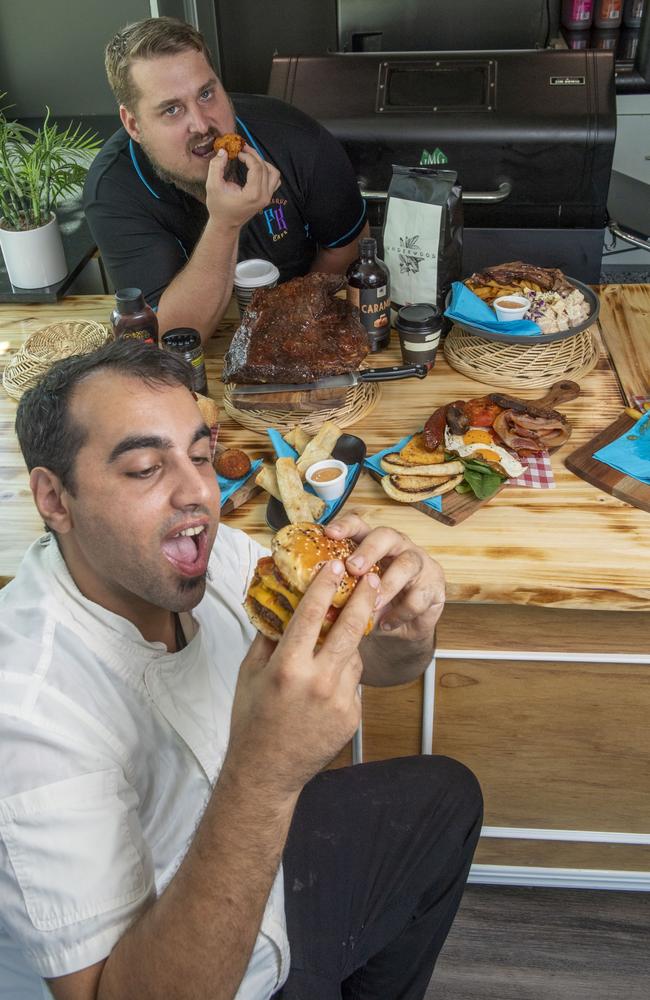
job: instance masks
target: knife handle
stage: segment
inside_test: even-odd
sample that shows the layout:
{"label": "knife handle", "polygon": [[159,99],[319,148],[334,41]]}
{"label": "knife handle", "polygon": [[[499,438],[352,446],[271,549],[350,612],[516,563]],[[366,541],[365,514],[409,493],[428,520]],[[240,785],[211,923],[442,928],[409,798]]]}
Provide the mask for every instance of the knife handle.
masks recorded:
{"label": "knife handle", "polygon": [[380,368],[374,368],[362,369],[359,373],[359,381],[367,382],[390,381],[412,377],[416,377],[421,379],[426,377],[429,371],[429,366],[426,364],[415,364],[411,365],[398,365]]}

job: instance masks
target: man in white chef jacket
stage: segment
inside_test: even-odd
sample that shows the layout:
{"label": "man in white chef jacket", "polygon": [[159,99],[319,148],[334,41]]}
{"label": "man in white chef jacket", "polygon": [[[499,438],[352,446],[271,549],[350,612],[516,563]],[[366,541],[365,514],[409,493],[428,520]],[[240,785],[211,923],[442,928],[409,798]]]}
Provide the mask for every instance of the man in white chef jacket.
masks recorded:
{"label": "man in white chef jacket", "polygon": [[[48,531],[29,548],[14,579],[0,594],[0,993],[3,1000],[45,996],[44,980],[56,1000],[179,998],[226,998],[304,1000],[422,998],[460,899],[480,827],[480,791],[470,771],[446,758],[420,757],[324,771],[360,722],[359,683],[396,684],[418,677],[432,657],[434,629],[445,599],[441,570],[425,553],[391,528],[371,529],[354,514],[343,515],[327,532],[360,542],[346,569],[360,578],[353,595],[320,647],[315,641],[344,567],[334,559],[320,570],[278,645],[254,633],[241,604],[262,547],[219,521],[219,490],[210,459],[210,435],[193,398],[185,362],[145,345],[122,342],[59,363],[20,403],[16,424],[36,505]],[[382,581],[369,568],[381,559]],[[370,615],[376,628],[362,638]]]}

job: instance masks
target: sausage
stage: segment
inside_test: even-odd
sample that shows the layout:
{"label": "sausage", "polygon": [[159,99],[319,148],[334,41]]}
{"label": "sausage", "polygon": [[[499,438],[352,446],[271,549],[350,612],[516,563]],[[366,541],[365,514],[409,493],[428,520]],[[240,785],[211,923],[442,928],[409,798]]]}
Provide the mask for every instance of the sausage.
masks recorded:
{"label": "sausage", "polygon": [[423,436],[425,447],[432,451],[436,450],[444,441],[444,434],[446,423],[448,404],[444,404],[436,409],[428,419],[425,424],[423,431]]}
{"label": "sausage", "polygon": [[463,410],[465,400],[457,400],[451,403],[438,407],[428,419],[424,427],[423,436],[425,447],[432,451],[437,449],[440,445],[444,445],[444,433],[446,425],[449,424],[450,428],[454,434],[462,434],[470,427],[469,421]]}

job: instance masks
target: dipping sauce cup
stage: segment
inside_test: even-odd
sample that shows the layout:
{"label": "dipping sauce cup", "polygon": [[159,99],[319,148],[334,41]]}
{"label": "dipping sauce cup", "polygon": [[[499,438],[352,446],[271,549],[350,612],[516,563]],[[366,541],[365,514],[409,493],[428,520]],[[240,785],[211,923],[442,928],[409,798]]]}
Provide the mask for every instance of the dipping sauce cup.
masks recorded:
{"label": "dipping sauce cup", "polygon": [[327,459],[315,463],[308,468],[305,475],[306,480],[321,499],[327,502],[339,499],[344,492],[348,468],[346,464],[336,459]]}
{"label": "dipping sauce cup", "polygon": [[523,296],[517,295],[502,296],[494,300],[493,306],[499,322],[511,322],[517,320],[523,319],[526,314],[529,310],[531,304],[529,300]]}

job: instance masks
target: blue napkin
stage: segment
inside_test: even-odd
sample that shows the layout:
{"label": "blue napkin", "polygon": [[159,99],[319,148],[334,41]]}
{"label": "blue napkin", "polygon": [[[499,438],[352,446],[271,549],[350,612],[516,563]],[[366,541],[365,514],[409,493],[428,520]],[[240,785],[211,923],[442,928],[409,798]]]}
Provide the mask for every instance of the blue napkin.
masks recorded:
{"label": "blue napkin", "polygon": [[246,475],[236,480],[229,479],[217,474],[218,482],[221,494],[220,503],[222,507],[233,493],[242,485],[259,469],[262,464],[262,459],[258,459],[251,463],[251,468]]}
{"label": "blue napkin", "polygon": [[526,319],[504,322],[498,320],[495,313],[490,306],[476,295],[461,282],[453,282],[452,287],[452,296],[450,305],[443,314],[461,325],[468,325],[489,332],[517,336],[539,336],[542,332],[539,326],[531,321]]}
{"label": "blue napkin", "polygon": [[[389,453],[398,451],[406,445],[414,435],[407,435],[395,444],[372,456],[366,457],[363,465],[379,473],[383,476],[386,475],[385,471],[381,468],[380,461],[382,457]],[[442,511],[442,497],[434,497],[422,502],[427,506],[436,511]],[[432,466],[432,475],[435,475],[435,466]],[[407,468],[404,472],[408,472]]]}
{"label": "blue napkin", "polygon": [[608,444],[594,454],[593,458],[643,483],[650,484],[650,412],[641,418],[626,432],[621,436]]}
{"label": "blue napkin", "polygon": [[[357,469],[358,463],[348,466],[348,470],[343,494],[337,500],[326,502],[325,510],[318,520],[318,523],[323,523],[330,519],[346,498],[346,494],[348,489]],[[276,454],[278,458],[290,457],[296,460],[299,458],[298,452],[286,442],[280,433],[276,430],[268,427],[267,432]],[[305,491],[317,495],[315,490],[306,482],[304,486]]]}

